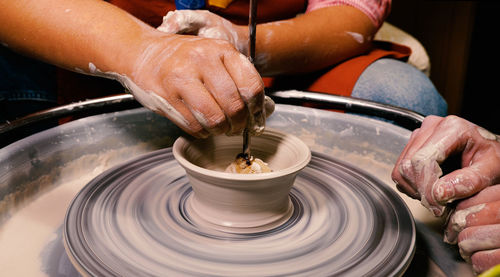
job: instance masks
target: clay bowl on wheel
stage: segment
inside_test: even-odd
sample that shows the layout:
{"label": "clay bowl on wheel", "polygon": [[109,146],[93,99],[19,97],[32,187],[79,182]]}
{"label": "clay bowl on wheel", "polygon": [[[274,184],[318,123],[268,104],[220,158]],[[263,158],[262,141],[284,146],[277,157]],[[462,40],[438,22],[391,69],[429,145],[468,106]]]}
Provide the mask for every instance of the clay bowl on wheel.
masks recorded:
{"label": "clay bowl on wheel", "polygon": [[190,139],[183,137],[178,138],[173,145],[173,155],[180,165],[185,169],[194,192],[188,201],[187,206],[196,221],[200,224],[223,231],[242,233],[262,232],[276,227],[284,222],[291,216],[293,209],[289,196],[290,190],[298,173],[308,164],[311,158],[311,153],[307,145],[295,136],[273,130],[266,130],[261,136],[252,137],[251,150],[251,155],[266,162],[273,171],[267,173],[245,174],[229,173],[224,171],[241,151],[242,145],[242,140],[240,136],[217,136],[204,139]]}

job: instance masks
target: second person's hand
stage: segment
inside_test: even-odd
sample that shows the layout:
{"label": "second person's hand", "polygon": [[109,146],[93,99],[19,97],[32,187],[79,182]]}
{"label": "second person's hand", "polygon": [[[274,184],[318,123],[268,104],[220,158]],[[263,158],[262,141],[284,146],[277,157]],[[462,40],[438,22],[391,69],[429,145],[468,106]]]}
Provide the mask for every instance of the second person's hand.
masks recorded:
{"label": "second person's hand", "polygon": [[[465,198],[473,195],[486,187],[496,184],[500,181],[500,142],[498,137],[483,128],[456,116],[449,116],[444,118],[435,116],[427,116],[421,127],[413,132],[408,143],[399,158],[392,172],[392,177],[399,189],[414,198],[420,199],[422,204],[438,216],[443,214],[446,204],[456,200]],[[443,176],[442,164],[452,156],[460,158],[460,167],[453,171]]]}

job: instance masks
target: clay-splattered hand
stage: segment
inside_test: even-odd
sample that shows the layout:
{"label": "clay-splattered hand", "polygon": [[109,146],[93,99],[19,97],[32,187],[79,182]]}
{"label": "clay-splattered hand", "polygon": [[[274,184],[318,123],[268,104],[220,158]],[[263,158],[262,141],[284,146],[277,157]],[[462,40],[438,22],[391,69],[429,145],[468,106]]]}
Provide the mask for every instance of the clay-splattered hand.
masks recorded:
{"label": "clay-splattered hand", "polygon": [[454,244],[458,242],[459,249],[462,256],[465,260],[472,264],[475,272],[480,273],[500,263],[500,184],[486,188],[470,198],[460,201],[456,207],[448,222],[445,233],[445,241]]}
{"label": "clay-splattered hand", "polygon": [[[200,37],[227,41],[237,49],[241,54],[248,55],[248,49],[249,45],[248,40],[248,28],[245,26],[238,26],[219,16],[208,11],[202,10],[178,10],[168,12],[163,19],[163,23],[156,29],[160,31],[171,34],[181,34],[194,35]],[[271,98],[264,96],[264,102],[246,102],[250,111],[250,116],[248,125],[252,134],[260,134],[263,130],[265,123],[265,118],[269,116],[274,110],[275,105]],[[262,103],[264,106],[264,113],[252,113],[256,108],[261,109]],[[256,105],[259,107],[254,107]]]}
{"label": "clay-splattered hand", "polygon": [[[474,124],[456,116],[449,116],[445,118],[433,116],[429,116],[424,121],[421,127],[413,132],[408,143],[401,154],[392,172],[392,179],[396,182],[398,189],[404,192],[413,198],[420,199],[422,204],[438,216],[443,214],[446,204],[458,199],[469,197],[483,189],[494,184],[500,183],[500,142],[497,136]],[[460,158],[461,167],[444,176],[441,166],[451,155]]]}
{"label": "clay-splattered hand", "polygon": [[168,12],[164,17],[163,22],[157,29],[163,32],[174,34],[185,34],[194,35],[207,38],[221,39],[229,42],[239,51],[244,55],[248,55],[248,32],[245,32],[245,27],[236,25],[221,17],[208,11],[202,10],[177,10]]}
{"label": "clay-splattered hand", "polygon": [[166,116],[187,132],[198,137],[221,134],[239,134],[247,125],[247,121],[252,121],[256,132],[262,129],[266,116],[266,108],[263,81],[255,68],[246,57],[234,49],[232,45],[222,40],[209,39],[185,35],[172,35],[156,32],[160,34],[148,40],[140,56],[131,67],[131,72],[126,75],[130,78],[122,82],[144,106]]}

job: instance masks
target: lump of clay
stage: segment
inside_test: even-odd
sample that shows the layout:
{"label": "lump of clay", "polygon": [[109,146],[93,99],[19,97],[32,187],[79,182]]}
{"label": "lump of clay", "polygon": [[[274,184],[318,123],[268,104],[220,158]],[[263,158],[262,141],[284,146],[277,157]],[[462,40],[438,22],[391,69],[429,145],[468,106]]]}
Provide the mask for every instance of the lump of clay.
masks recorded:
{"label": "lump of clay", "polygon": [[238,156],[235,161],[234,161],[226,168],[225,172],[235,173],[242,174],[248,174],[263,173],[272,172],[267,163],[263,162],[261,159],[255,158],[251,156],[247,158],[240,156]]}

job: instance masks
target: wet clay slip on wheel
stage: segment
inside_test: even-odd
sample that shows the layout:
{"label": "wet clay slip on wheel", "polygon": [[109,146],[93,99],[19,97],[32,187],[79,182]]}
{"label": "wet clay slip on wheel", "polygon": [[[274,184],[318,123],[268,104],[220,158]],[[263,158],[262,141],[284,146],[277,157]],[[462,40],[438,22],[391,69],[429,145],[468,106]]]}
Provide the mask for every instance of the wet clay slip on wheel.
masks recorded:
{"label": "wet clay slip on wheel", "polygon": [[311,153],[307,145],[295,136],[267,129],[262,135],[252,138],[251,155],[267,163],[273,171],[268,173],[242,174],[225,172],[225,170],[241,151],[242,139],[238,136],[229,137],[224,135],[201,140],[197,139],[178,138],[173,147],[173,155],[178,162],[186,171],[187,176],[193,189],[193,193],[185,205],[193,219],[200,225],[223,231],[238,233],[252,233],[265,231],[277,227],[289,219],[293,212],[293,206],[290,199],[289,194],[297,175],[309,162],[311,158]]}
{"label": "wet clay slip on wheel", "polygon": [[63,234],[66,252],[76,268],[85,276],[285,276],[401,276],[411,260],[415,249],[415,227],[410,212],[393,189],[362,171],[330,156],[315,152],[307,166],[299,172],[289,194],[293,208],[292,216],[284,223],[267,231],[251,233],[239,233],[222,231],[202,225],[193,216],[187,205],[194,192],[184,170],[174,158],[170,147],[139,156],[101,174],[86,185],[73,200],[65,218]]}

